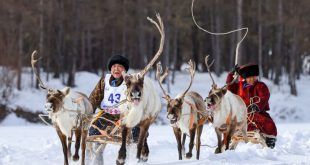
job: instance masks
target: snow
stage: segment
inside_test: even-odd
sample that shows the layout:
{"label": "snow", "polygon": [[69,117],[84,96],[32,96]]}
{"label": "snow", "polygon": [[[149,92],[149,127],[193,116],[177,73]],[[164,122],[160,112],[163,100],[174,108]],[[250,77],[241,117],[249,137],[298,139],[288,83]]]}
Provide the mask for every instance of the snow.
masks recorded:
{"label": "snow", "polygon": [[[310,82],[310,76],[303,75],[296,83],[298,91],[298,96],[293,96],[289,94],[289,86],[284,78],[279,86],[274,85],[270,80],[263,79],[269,88],[271,93],[271,97],[269,102],[271,107],[270,114],[275,121],[278,128],[278,135],[275,149],[263,148],[259,144],[246,143],[242,143],[233,151],[227,151],[221,154],[214,154],[215,148],[209,147],[217,145],[215,133],[212,127],[205,123],[202,135],[202,144],[210,145],[201,147],[200,161],[195,159],[195,148],[193,149],[193,159],[179,161],[178,156],[175,138],[171,127],[167,125],[152,125],[150,129],[149,143],[150,153],[148,162],[143,164],[163,164],[172,165],[187,164],[191,165],[202,164],[310,164],[310,113],[308,113],[310,91],[308,89]],[[39,124],[33,124],[17,117],[12,113],[3,120],[0,124],[0,165],[22,165],[26,164],[37,165],[47,164],[52,165],[58,165],[63,163],[63,156],[60,142],[55,131],[52,127]],[[13,100],[10,102],[9,107],[23,107],[32,111],[42,111],[45,99],[45,91],[30,88],[31,80],[30,71],[23,73],[23,78],[22,91],[14,90]],[[76,86],[72,90],[84,92],[88,96],[98,81],[100,77],[94,74],[86,72],[79,72],[76,76]],[[209,77],[208,73],[196,73],[194,81],[191,90],[196,91],[201,94],[204,99],[208,95],[212,83]],[[175,97],[179,93],[184,91],[188,86],[190,79],[189,73],[179,71],[176,75],[175,84],[170,86],[171,90],[169,93],[171,97]],[[115,145],[108,145],[104,154],[105,164],[114,164],[118,153],[119,146]],[[135,158],[136,146],[129,146],[127,164],[138,164]],[[64,86],[59,79],[50,78],[46,85],[52,88],[62,89]],[[219,87],[224,85],[227,73],[224,73],[218,77],[214,75],[213,76]],[[167,123],[164,101],[162,99],[163,105],[160,123]],[[157,89],[161,94],[161,91],[156,81],[154,81]],[[46,74],[42,73],[40,77],[45,78]],[[74,161],[69,164],[79,164]]]}
{"label": "snow", "polygon": [[[151,125],[148,141],[150,150],[149,161],[143,164],[166,165],[176,165],[185,164],[189,165],[206,164],[283,164],[309,164],[310,160],[310,123],[305,123],[301,124],[278,124],[278,128],[279,134],[276,147],[274,149],[264,148],[258,144],[246,143],[240,143],[234,151],[227,151],[221,154],[214,154],[215,148],[211,148],[216,145],[216,137],[213,128],[206,124],[202,134],[202,143],[210,146],[201,146],[200,160],[195,160],[195,147],[193,150],[193,157],[190,159],[178,160],[178,155],[175,138],[171,127],[166,125],[160,126]],[[0,138],[0,164],[3,165],[40,165],[44,164],[53,165],[58,165],[63,163],[63,158],[60,140],[58,138],[54,129],[48,126],[6,126],[0,128],[1,135]],[[108,145],[104,153],[104,158],[105,164],[114,164],[118,153],[119,145]],[[135,158],[136,147],[132,145],[127,148],[129,152],[127,159],[127,164],[138,164]],[[79,164],[77,161],[70,164]],[[74,152],[74,146],[71,151]]]}

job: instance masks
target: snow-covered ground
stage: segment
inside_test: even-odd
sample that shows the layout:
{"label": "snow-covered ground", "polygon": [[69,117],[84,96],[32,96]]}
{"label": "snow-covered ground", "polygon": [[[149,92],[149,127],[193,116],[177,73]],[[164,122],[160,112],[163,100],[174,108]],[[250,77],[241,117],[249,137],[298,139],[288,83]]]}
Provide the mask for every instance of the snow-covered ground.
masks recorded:
{"label": "snow-covered ground", "polygon": [[[289,88],[285,79],[283,79],[280,86],[274,85],[270,80],[262,79],[268,86],[271,92],[270,105],[271,108],[270,113],[274,119],[278,128],[278,132],[277,143],[275,149],[263,148],[259,145],[251,144],[240,144],[235,151],[227,151],[221,154],[214,154],[215,148],[203,146],[201,152],[200,161],[194,159],[179,161],[177,153],[176,143],[171,127],[166,125],[151,125],[149,141],[150,151],[149,161],[142,164],[167,164],[171,165],[182,164],[310,164],[310,115],[309,111],[310,103],[309,99],[310,95],[310,90],[308,90],[310,82],[310,76],[301,76],[301,79],[296,82],[298,90],[298,96],[296,97],[289,94]],[[57,165],[62,164],[63,160],[61,146],[60,142],[53,127],[33,124],[17,117],[12,112],[5,120],[0,123],[0,165],[40,165],[44,164],[53,165]],[[18,106],[26,108],[32,111],[42,111],[45,98],[45,91],[29,88],[31,81],[30,72],[23,74],[22,92],[15,90],[11,102],[9,106],[13,108]],[[99,79],[99,76],[86,72],[79,72],[76,77],[76,87],[72,89],[89,95],[92,90]],[[206,97],[211,87],[211,82],[208,73],[197,73],[191,89],[201,94],[203,98]],[[189,77],[188,73],[178,72],[176,75],[176,83],[170,86],[170,96],[175,97],[179,92],[183,92],[189,83]],[[213,128],[208,125],[205,125],[202,137],[202,143],[212,146],[216,146],[216,137]],[[104,155],[106,164],[115,164],[116,157],[118,152],[119,146],[111,145],[106,148]],[[50,81],[46,82],[47,86],[60,89],[64,87],[58,79],[50,79]],[[135,155],[135,147],[131,146],[130,149],[128,164],[136,164]],[[220,77],[214,77],[219,86],[224,85],[227,73],[223,73]],[[165,123],[165,106],[163,103],[163,109],[161,113],[162,119]],[[161,91],[156,81],[154,81],[158,91]],[[45,77],[44,73],[40,76]]]}
{"label": "snow-covered ground", "polygon": [[[279,134],[276,147],[274,149],[264,148],[257,144],[247,143],[240,143],[234,151],[227,151],[221,154],[214,154],[215,148],[211,148],[206,146],[202,146],[201,151],[200,160],[195,160],[195,149],[194,147],[193,158],[179,161],[175,138],[172,130],[170,126],[151,126],[150,131],[150,135],[148,139],[150,151],[149,159],[147,163],[139,163],[141,164],[172,165],[189,164],[187,165],[218,164],[305,164],[310,164],[310,123],[302,124],[278,124],[278,130]],[[53,128],[46,126],[7,126],[5,127],[0,127],[1,136],[0,137],[0,164],[3,165],[59,165],[63,163],[61,144]],[[202,138],[202,144],[206,144],[212,146],[216,146],[216,137],[213,128],[206,124],[203,131]],[[108,145],[104,153],[105,165],[114,164],[118,154],[119,146],[115,145]],[[135,158],[136,146],[129,146],[127,164],[138,164]],[[79,162],[71,162],[71,164],[79,164]]]}

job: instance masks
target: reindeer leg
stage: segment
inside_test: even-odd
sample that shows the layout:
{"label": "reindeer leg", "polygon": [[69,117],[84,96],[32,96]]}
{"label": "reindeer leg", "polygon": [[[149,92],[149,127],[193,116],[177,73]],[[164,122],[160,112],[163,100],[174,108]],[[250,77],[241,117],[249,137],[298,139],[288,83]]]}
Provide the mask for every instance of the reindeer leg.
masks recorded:
{"label": "reindeer leg", "polygon": [[148,159],[149,152],[149,148],[147,143],[148,133],[149,135],[148,131],[147,134],[145,138],[142,150],[142,158],[141,158],[143,162],[146,162]]}
{"label": "reindeer leg", "polygon": [[182,137],[183,135],[182,142],[182,155],[185,155],[185,147],[186,135],[184,132],[183,134]]}
{"label": "reindeer leg", "polygon": [[189,159],[192,157],[192,150],[194,146],[194,141],[196,132],[197,124],[194,124],[192,129],[190,131],[190,135],[189,150],[187,154],[186,152],[186,158]]}
{"label": "reindeer leg", "polygon": [[119,151],[118,157],[116,161],[116,164],[119,165],[123,165],[125,164],[126,154],[126,146],[127,136],[128,128],[126,126],[122,126],[122,142],[121,147]]}
{"label": "reindeer leg", "polygon": [[82,133],[81,137],[82,135],[81,139],[82,141],[81,142],[82,156],[81,165],[84,165],[85,163],[85,158],[86,144],[87,130],[84,130],[82,126],[83,131],[82,129]]}
{"label": "reindeer leg", "polygon": [[[139,161],[139,162],[144,160],[140,158],[142,157],[141,156],[142,148],[146,147],[144,145],[146,140],[147,140],[146,136],[148,132],[148,129],[150,125],[150,123],[147,123],[147,124],[140,127],[140,133],[138,142],[137,147],[137,153],[136,157]],[[147,160],[148,155],[143,155],[147,158],[144,158]]]}
{"label": "reindeer leg", "polygon": [[228,131],[230,130],[229,125],[227,129],[227,130],[223,132],[223,137],[221,150],[224,151],[222,150],[226,150],[226,145],[228,138],[227,139],[228,135]]}
{"label": "reindeer leg", "polygon": [[68,164],[67,150],[68,152],[67,144],[67,140],[65,135],[63,134],[58,126],[56,126],[56,130],[61,142],[63,150],[64,160],[64,165],[68,165],[69,163]]}
{"label": "reindeer leg", "polygon": [[73,133],[73,131],[71,131],[71,135],[72,136],[68,137],[68,144],[67,157],[70,158],[71,158],[71,154],[72,156],[71,152],[71,148]]}
{"label": "reindeer leg", "polygon": [[222,149],[221,151],[222,145],[222,132],[218,129],[220,128],[215,128],[215,131],[217,135],[218,142],[218,146],[215,151],[216,155],[218,153],[221,153]]}
{"label": "reindeer leg", "polygon": [[[179,155],[179,160],[182,160],[182,148],[184,148],[183,144],[182,146],[181,143],[181,136],[182,134],[180,129],[176,127],[173,127],[174,134],[177,142],[178,153]],[[183,138],[184,140],[184,137]]]}
{"label": "reindeer leg", "polygon": [[73,157],[74,162],[75,161],[78,161],[79,159],[79,151],[81,139],[81,132],[82,134],[81,130],[81,126],[80,128],[76,128],[75,133],[76,140],[75,145],[75,153]]}
{"label": "reindeer leg", "polygon": [[225,143],[226,147],[225,150],[229,149],[230,142],[232,137],[236,131],[236,121],[234,121],[231,125],[229,131],[228,129],[226,144]]}
{"label": "reindeer leg", "polygon": [[201,126],[198,126],[197,130],[196,143],[196,159],[199,160],[200,152],[201,140],[201,136],[203,128],[203,125],[199,125]]}

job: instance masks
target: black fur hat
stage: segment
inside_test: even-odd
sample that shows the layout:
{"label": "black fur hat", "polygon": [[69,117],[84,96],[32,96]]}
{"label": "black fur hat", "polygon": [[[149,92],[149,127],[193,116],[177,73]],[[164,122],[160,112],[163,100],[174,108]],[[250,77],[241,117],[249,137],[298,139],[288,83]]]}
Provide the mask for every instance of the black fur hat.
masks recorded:
{"label": "black fur hat", "polygon": [[108,68],[110,72],[111,70],[112,65],[116,64],[120,64],[124,66],[125,70],[128,71],[129,67],[129,61],[125,56],[119,55],[114,55],[111,57],[110,58],[108,62]]}
{"label": "black fur hat", "polygon": [[253,76],[258,76],[259,74],[259,68],[257,64],[246,64],[248,65],[244,65],[240,67],[238,73],[244,78],[245,78]]}

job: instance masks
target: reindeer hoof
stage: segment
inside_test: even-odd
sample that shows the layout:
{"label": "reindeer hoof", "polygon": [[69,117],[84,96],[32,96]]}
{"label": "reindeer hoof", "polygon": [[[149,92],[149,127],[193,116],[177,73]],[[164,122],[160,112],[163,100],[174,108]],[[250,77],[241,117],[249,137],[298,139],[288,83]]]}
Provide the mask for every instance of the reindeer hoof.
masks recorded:
{"label": "reindeer hoof", "polygon": [[216,154],[221,153],[221,149],[220,148],[216,148],[215,153]]}
{"label": "reindeer hoof", "polygon": [[79,159],[79,155],[74,155],[73,157],[73,161],[78,161]]}
{"label": "reindeer hoof", "polygon": [[189,159],[192,157],[192,153],[186,153],[186,158]]}
{"label": "reindeer hoof", "polygon": [[147,162],[148,158],[148,156],[143,156],[143,154],[139,160],[139,162]]}
{"label": "reindeer hoof", "polygon": [[117,165],[124,165],[125,163],[124,159],[117,159],[116,162]]}

